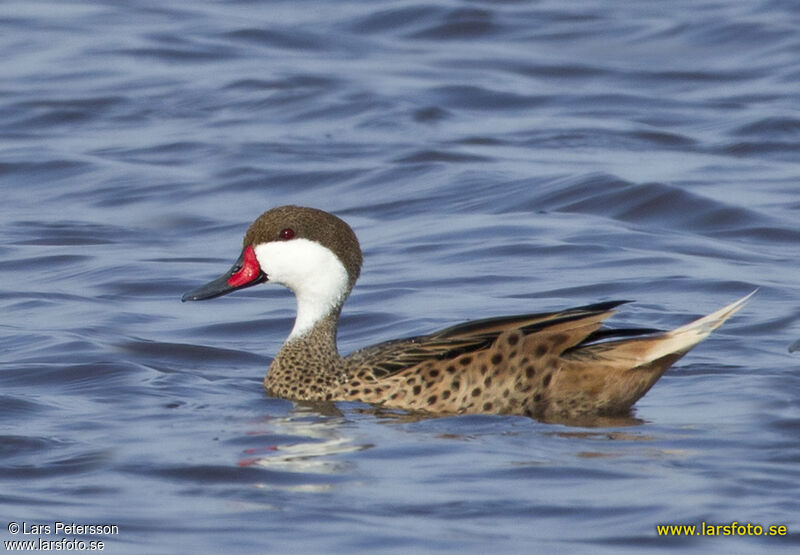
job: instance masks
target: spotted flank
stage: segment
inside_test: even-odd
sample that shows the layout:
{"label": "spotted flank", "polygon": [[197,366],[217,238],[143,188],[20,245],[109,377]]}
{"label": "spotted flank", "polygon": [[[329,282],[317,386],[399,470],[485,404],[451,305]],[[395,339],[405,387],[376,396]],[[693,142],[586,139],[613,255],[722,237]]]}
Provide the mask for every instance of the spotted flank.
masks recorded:
{"label": "spotted flank", "polygon": [[673,364],[741,308],[755,292],[707,316],[668,332],[651,329],[608,329],[602,325],[624,301],[609,301],[555,312],[508,316],[467,322],[431,334],[380,343],[341,357],[336,346],[336,330],[341,309],[360,273],[362,256],[357,237],[345,222],[331,214],[312,208],[285,206],[272,209],[258,218],[246,233],[241,256],[227,274],[183,296],[183,301],[208,299],[263,282],[275,282],[290,288],[297,298],[298,312],[293,330],[271,364],[264,382],[268,394],[301,401],[361,401],[389,408],[437,414],[481,413],[526,415],[544,420],[564,420],[596,415],[624,415]]}

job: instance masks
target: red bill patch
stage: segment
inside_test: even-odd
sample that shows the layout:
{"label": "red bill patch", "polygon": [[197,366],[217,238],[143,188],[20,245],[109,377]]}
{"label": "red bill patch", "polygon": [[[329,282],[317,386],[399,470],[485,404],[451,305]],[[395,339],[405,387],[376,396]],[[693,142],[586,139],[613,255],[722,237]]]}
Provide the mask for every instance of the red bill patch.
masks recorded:
{"label": "red bill patch", "polygon": [[252,246],[249,246],[244,250],[242,267],[226,281],[230,287],[240,287],[248,284],[259,277],[261,270]]}

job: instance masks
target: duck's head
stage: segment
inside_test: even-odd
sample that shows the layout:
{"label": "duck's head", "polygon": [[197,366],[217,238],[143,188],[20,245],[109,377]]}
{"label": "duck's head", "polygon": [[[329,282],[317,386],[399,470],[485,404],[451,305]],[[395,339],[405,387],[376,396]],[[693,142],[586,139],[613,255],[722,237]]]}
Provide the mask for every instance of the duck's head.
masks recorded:
{"label": "duck's head", "polygon": [[284,285],[293,291],[298,300],[298,314],[292,336],[302,335],[320,319],[339,309],[351,290],[360,272],[362,255],[358,240],[349,225],[337,217],[318,209],[294,206],[282,206],[267,211],[254,221],[245,234],[242,252],[230,270],[215,280],[182,296],[183,301],[205,300],[220,296],[267,281]]}

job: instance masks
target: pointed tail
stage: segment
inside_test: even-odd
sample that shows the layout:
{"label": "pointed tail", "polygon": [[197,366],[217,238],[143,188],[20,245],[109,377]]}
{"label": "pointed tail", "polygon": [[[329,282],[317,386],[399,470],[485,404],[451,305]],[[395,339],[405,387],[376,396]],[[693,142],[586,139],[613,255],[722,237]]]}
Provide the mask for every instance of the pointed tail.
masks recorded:
{"label": "pointed tail", "polygon": [[735,313],[740,310],[757,291],[757,289],[744,297],[706,316],[667,332],[651,342],[650,347],[646,352],[647,363],[671,354],[684,354],[707,337]]}
{"label": "pointed tail", "polygon": [[615,340],[588,345],[578,350],[575,354],[595,355],[608,360],[613,360],[630,369],[650,364],[661,359],[665,359],[662,371],[703,340],[735,313],[755,294],[756,290],[746,296],[715,312],[673,330],[645,337]]}
{"label": "pointed tail", "polygon": [[[559,381],[554,387],[560,386],[568,393],[574,393],[575,388],[584,385],[593,375],[600,384],[591,401],[598,410],[608,414],[624,412],[646,393],[668,368],[740,309],[756,291],[741,299],[713,313],[670,331],[647,336],[607,341],[580,346],[569,354],[570,358],[580,363],[580,371],[584,373],[584,382],[572,380]],[[553,411],[571,409],[553,407]]]}

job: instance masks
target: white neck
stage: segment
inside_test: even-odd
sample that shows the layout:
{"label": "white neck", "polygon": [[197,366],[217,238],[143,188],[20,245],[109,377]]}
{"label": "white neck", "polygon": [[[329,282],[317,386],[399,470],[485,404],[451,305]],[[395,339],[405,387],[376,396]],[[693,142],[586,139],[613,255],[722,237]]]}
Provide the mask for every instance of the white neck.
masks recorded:
{"label": "white neck", "polygon": [[349,293],[349,277],[346,269],[340,260],[332,251],[318,243],[307,239],[300,238],[288,241],[275,241],[256,245],[254,250],[260,266],[270,282],[281,284],[293,291],[297,300],[297,316],[288,340],[300,338],[311,330],[315,324],[339,308]]}

